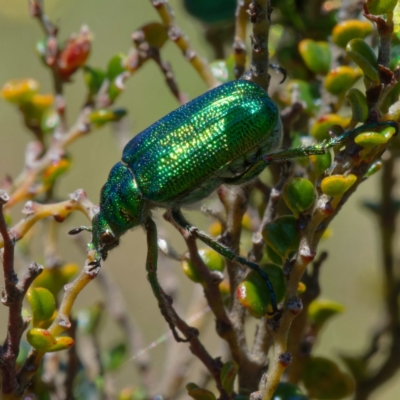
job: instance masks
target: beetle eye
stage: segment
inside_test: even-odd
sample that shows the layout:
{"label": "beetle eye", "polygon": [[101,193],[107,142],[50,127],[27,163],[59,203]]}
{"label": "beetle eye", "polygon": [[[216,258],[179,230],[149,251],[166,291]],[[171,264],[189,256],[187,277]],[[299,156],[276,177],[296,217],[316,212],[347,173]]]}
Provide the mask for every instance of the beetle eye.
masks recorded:
{"label": "beetle eye", "polygon": [[109,232],[111,231],[107,231],[103,233],[102,233],[100,237],[101,242],[104,244],[109,244],[113,243],[116,239],[116,238],[113,233]]}

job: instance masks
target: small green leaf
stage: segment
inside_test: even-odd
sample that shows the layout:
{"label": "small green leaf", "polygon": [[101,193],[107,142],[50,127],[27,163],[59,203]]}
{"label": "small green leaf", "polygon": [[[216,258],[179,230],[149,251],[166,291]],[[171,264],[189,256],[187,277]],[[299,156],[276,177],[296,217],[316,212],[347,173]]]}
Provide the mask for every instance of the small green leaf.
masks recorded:
{"label": "small green leaf", "polygon": [[365,380],[368,376],[368,364],[366,360],[362,357],[353,357],[345,355],[341,355],[341,358],[343,362],[344,362],[354,378],[358,381],[360,381]]}
{"label": "small green leaf", "polygon": [[346,66],[339,66],[329,72],[325,79],[324,83],[324,87],[332,94],[336,95],[340,95],[350,89],[358,79],[362,76],[362,72],[360,68],[353,68]]}
{"label": "small green leaf", "polygon": [[26,340],[22,340],[20,344],[18,355],[16,362],[18,368],[22,366],[22,365],[25,361],[28,355],[31,348],[31,347],[27,341]]}
{"label": "small green leaf", "polygon": [[319,176],[325,172],[331,165],[332,161],[332,157],[330,152],[329,151],[324,154],[320,155],[313,155],[309,156],[309,158],[314,167],[315,172],[317,177],[318,176]]}
{"label": "small green leaf", "polygon": [[338,125],[344,128],[348,125],[348,120],[336,114],[326,114],[319,118],[314,124],[311,129],[311,134],[314,138],[318,140],[318,141],[329,140],[330,137],[328,131],[333,125]]}
{"label": "small green leaf", "polygon": [[344,312],[344,306],[339,303],[329,300],[322,299],[318,299],[313,301],[310,305],[308,310],[308,314],[309,318],[318,330],[322,328],[329,319],[338,314]]}
{"label": "small green leaf", "polygon": [[109,371],[115,370],[126,360],[127,352],[127,347],[126,343],[122,342],[114,346],[108,351],[106,351],[103,355],[103,361],[105,369]]}
{"label": "small green leaf", "polygon": [[53,133],[55,129],[59,124],[60,120],[59,115],[54,109],[50,109],[46,111],[45,111],[41,119],[41,123],[40,127],[43,132],[46,133]]}
{"label": "small green leaf", "polygon": [[321,182],[321,189],[324,194],[334,197],[343,195],[347,190],[351,188],[358,178],[352,174],[348,175],[332,175],[324,178]]}
{"label": "small green leaf", "polygon": [[301,391],[296,385],[290,383],[284,382],[279,382],[278,386],[273,395],[272,400],[309,400],[309,398],[304,394]]}
{"label": "small green leaf", "polygon": [[30,101],[34,95],[38,92],[39,88],[39,84],[35,79],[26,78],[28,79],[12,80],[8,81],[3,87],[1,91],[1,96],[6,100],[12,103],[21,104],[25,103]]}
{"label": "small green leaf", "polygon": [[91,95],[96,95],[100,89],[103,83],[106,76],[106,73],[100,69],[87,66],[85,66],[84,69],[84,78],[87,86]]}
{"label": "small green leaf", "polygon": [[106,123],[119,121],[121,119],[127,114],[127,110],[120,108],[112,110],[108,109],[102,109],[96,110],[91,113],[90,112],[89,118],[90,122],[98,127],[100,127],[106,124]]}
{"label": "small green leaf", "polygon": [[235,79],[234,71],[235,65],[235,58],[233,54],[230,55],[230,56],[226,58],[225,62],[228,72],[228,81],[231,81]]}
{"label": "small green leaf", "polygon": [[40,288],[35,288],[31,287],[28,291],[26,296],[32,310],[33,317],[32,322],[33,326],[37,326],[40,322],[45,321],[51,318],[56,308],[55,298],[51,292],[47,289],[39,287]]}
{"label": "small green leaf", "polygon": [[112,82],[115,78],[121,74],[126,71],[126,58],[125,54],[121,53],[120,53],[118,54],[117,54],[111,58],[108,64],[107,71],[107,78]]}
{"label": "small green leaf", "polygon": [[144,41],[148,43],[151,48],[161,49],[168,40],[168,33],[167,29],[165,25],[158,22],[153,22],[142,26],[137,30],[142,32]]}
{"label": "small green leaf", "polygon": [[308,180],[303,178],[292,178],[284,185],[283,190],[283,197],[287,205],[296,217],[302,212],[308,209],[312,205],[314,201],[315,195],[314,185]]}
{"label": "small green leaf", "polygon": [[396,129],[393,127],[389,126],[389,127],[383,129],[380,133],[382,135],[388,140],[392,138],[396,133]]}
{"label": "small green leaf", "polygon": [[268,256],[268,259],[273,263],[277,265],[282,266],[283,262],[282,257],[278,254],[268,245],[266,245],[266,252]]}
{"label": "small green leaf", "polygon": [[266,225],[263,232],[263,237],[265,241],[274,251],[276,253],[282,257],[286,257],[293,251],[297,250],[299,245],[300,239],[300,235],[296,228],[296,218],[293,216],[287,215],[278,218],[272,223]]}
{"label": "small green leaf", "polygon": [[365,76],[375,83],[379,82],[379,71],[378,67],[377,58],[373,50],[364,40],[360,39],[353,39],[347,44],[346,49],[347,56],[361,68]]}
{"label": "small green leaf", "polygon": [[235,380],[238,370],[238,366],[236,362],[232,361],[227,361],[223,366],[221,372],[221,382],[223,387],[230,397],[232,393]]}
{"label": "small green leaf", "polygon": [[302,371],[302,380],[311,398],[316,398],[322,400],[330,400],[341,399],[350,395],[354,392],[355,385],[351,376],[340,371],[337,365],[332,361],[322,357],[311,357],[306,362]]}
{"label": "small green leaf", "polygon": [[386,143],[389,140],[379,133],[375,132],[365,132],[356,136],[354,140],[355,143],[367,149],[372,149],[372,148]]}
{"label": "small green leaf", "polygon": [[[201,248],[198,252],[203,261],[206,265],[211,271],[218,271],[222,272],[225,267],[225,262],[222,256],[221,256],[213,250],[208,248]],[[196,283],[200,283],[203,282],[201,275],[192,263],[188,255],[187,257],[182,260],[181,265],[184,272],[189,279]]]}
{"label": "small green leaf", "polygon": [[363,39],[367,36],[373,32],[373,27],[370,22],[366,21],[352,20],[348,20],[341,22],[335,26],[332,32],[332,39],[335,44],[340,47],[345,48],[347,44],[350,40],[358,38]]}
{"label": "small green leaf", "polygon": [[346,99],[349,103],[351,107],[352,111],[352,120],[356,122],[363,122],[367,119],[369,111],[365,95],[357,88],[353,88],[348,91],[346,95]]}
{"label": "small green leaf", "polygon": [[[261,318],[269,312],[272,311],[270,294],[269,289],[265,281],[257,271],[250,271],[244,281],[239,284],[236,293],[240,303],[248,310],[250,314],[256,318]],[[274,264],[266,264],[259,266],[267,273],[273,287],[277,303],[281,302],[284,298],[286,290],[286,284],[282,269],[282,268]]]}
{"label": "small green leaf", "polygon": [[382,161],[378,160],[379,161],[374,162],[370,167],[366,173],[365,176],[367,178],[371,177],[373,175],[382,169],[383,165]]}
{"label": "small green leaf", "polygon": [[45,329],[35,328],[31,328],[27,333],[27,339],[30,345],[36,349],[40,351],[47,351],[47,349],[56,344],[56,340],[50,333],[50,332]]}
{"label": "small green leaf", "polygon": [[320,41],[316,41],[309,39],[303,39],[299,44],[299,51],[305,63],[310,70],[317,74],[324,75],[328,73],[330,67],[331,57],[331,53],[328,42]]}
{"label": "small green leaf", "polygon": [[386,14],[388,13],[392,13],[398,2],[398,0],[367,0],[366,3],[368,10],[371,14],[378,15]]}
{"label": "small green leaf", "polygon": [[187,391],[189,396],[196,400],[217,400],[215,396],[211,391],[204,389],[200,388],[199,386],[194,383],[188,383],[186,386]]}
{"label": "small green leaf", "polygon": [[70,159],[64,158],[62,158],[58,160],[53,162],[43,173],[42,180],[45,185],[52,185],[59,177],[65,173],[70,169],[71,163]]}
{"label": "small green leaf", "polygon": [[55,338],[55,343],[46,349],[46,352],[53,352],[60,351],[68,349],[74,345],[74,340],[70,337],[64,336],[60,336]]}
{"label": "small green leaf", "polygon": [[38,55],[42,62],[46,65],[46,60],[47,44],[47,40],[43,39],[36,42],[36,47],[35,45],[37,55]]}

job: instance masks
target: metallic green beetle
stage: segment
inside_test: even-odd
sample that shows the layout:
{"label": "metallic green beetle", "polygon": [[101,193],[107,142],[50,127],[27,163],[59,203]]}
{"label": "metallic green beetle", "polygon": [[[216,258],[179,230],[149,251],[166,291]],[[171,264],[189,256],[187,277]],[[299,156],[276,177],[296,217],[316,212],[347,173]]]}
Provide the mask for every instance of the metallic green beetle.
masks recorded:
{"label": "metallic green beetle", "polygon": [[[125,147],[121,161],[113,167],[101,192],[99,213],[93,218],[92,239],[89,248],[95,251],[94,267],[100,266],[100,259],[106,259],[108,251],[117,246],[122,235],[131,228],[141,225],[146,229],[148,238],[148,252],[147,267],[149,279],[162,311],[168,320],[166,307],[166,296],[158,282],[156,273],[157,257],[157,233],[155,224],[151,218],[151,209],[160,207],[170,210],[172,218],[178,226],[185,229],[225,257],[256,270],[261,274],[269,287],[274,313],[277,308],[272,286],[265,272],[256,264],[248,261],[187,222],[180,211],[182,207],[198,202],[208,196],[222,184],[239,185],[254,179],[265,169],[271,159],[266,156],[279,148],[282,135],[281,123],[277,106],[260,86],[247,80],[237,80],[217,87],[173,111],[133,138]],[[308,154],[320,154],[344,140],[351,132],[347,132],[325,144],[282,152],[282,158],[296,157]],[[78,233],[83,228],[78,228],[71,233]]]}

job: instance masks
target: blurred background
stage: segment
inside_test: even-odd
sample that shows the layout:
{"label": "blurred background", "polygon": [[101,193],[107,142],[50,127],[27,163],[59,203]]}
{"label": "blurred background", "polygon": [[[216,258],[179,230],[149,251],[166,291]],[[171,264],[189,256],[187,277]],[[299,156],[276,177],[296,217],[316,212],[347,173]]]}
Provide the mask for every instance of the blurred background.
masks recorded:
{"label": "blurred background", "polygon": [[[369,336],[380,319],[383,310],[381,282],[379,272],[379,244],[374,221],[360,205],[363,199],[377,200],[379,193],[377,189],[380,174],[376,174],[361,186],[331,225],[332,235],[321,243],[319,250],[327,250],[330,255],[321,272],[322,296],[343,303],[346,311],[328,324],[314,353],[338,359],[339,353],[356,354],[364,350]],[[159,20],[149,1],[103,0],[47,0],[45,4],[47,14],[60,28],[60,38],[66,38],[73,32],[78,32],[83,23],[88,25],[94,36],[89,65],[103,68],[112,56],[119,52],[127,52],[131,45],[131,34],[144,23]],[[128,305],[128,311],[142,329],[146,347],[169,331],[161,315],[146,278],[145,267],[146,245],[143,229],[137,229],[124,236],[120,247],[111,253],[103,268],[111,272]],[[52,92],[49,70],[43,67],[35,52],[35,44],[43,35],[38,23],[29,17],[26,0],[0,0],[0,85],[11,79],[30,77],[39,81],[42,93]],[[109,125],[72,144],[69,151],[72,161],[72,168],[56,188],[58,199],[64,200],[78,188],[83,188],[94,203],[98,203],[99,193],[111,167],[120,159],[121,149]],[[127,87],[116,104],[128,110],[129,136],[133,136],[178,106],[156,65],[150,62],[127,82]],[[25,146],[31,139],[14,107],[0,99],[0,177],[16,177],[23,168]],[[206,91],[206,86],[173,43],[167,43],[162,50],[163,58],[170,62],[181,90],[191,99]],[[178,308],[184,311],[189,298],[199,287],[185,277],[178,262],[160,260],[160,280],[167,285],[170,279],[179,287]],[[169,0],[175,11],[178,25],[188,35],[193,46],[201,56],[210,59],[214,54],[203,38],[201,24],[185,13],[181,1]],[[66,261],[83,265],[86,258],[66,232],[77,226],[89,224],[82,214],[74,213],[61,225],[59,256]],[[74,82],[66,86],[67,117],[70,124],[74,121],[85,96],[82,72],[73,76]],[[75,310],[105,299],[94,280],[80,295],[75,305]],[[400,397],[400,378],[399,374],[373,395],[370,399],[391,400]],[[118,341],[120,333],[106,316],[102,322],[100,342],[106,347]],[[149,351],[153,367],[161,373],[166,350],[174,340],[170,337]],[[115,385],[120,388],[134,381],[136,374],[133,363],[127,362],[115,375]],[[166,224],[157,211],[157,221],[161,236],[168,232],[170,242],[179,250],[183,251],[184,243]],[[206,342],[214,354],[220,350],[219,340],[215,335],[210,315],[204,314],[210,326]],[[6,308],[0,306],[0,338],[5,337]],[[201,214],[194,210],[186,213],[189,219],[201,225]],[[19,272],[26,269],[28,264],[20,258],[16,258]],[[12,212],[13,221],[19,221],[22,205]],[[43,262],[43,255],[38,251],[30,261]],[[179,344],[181,351],[187,351],[185,344]],[[274,81],[281,78],[273,76]]]}

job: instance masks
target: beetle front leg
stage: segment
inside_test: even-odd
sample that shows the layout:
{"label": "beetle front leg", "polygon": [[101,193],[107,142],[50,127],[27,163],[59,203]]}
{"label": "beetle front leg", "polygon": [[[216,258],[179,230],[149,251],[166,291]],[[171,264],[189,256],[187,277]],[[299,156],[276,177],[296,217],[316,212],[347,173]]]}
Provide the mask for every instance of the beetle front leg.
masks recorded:
{"label": "beetle front leg", "polygon": [[261,276],[267,285],[270,293],[272,307],[274,314],[279,312],[273,287],[267,274],[260,268],[258,264],[251,262],[240,256],[227,247],[220,243],[212,237],[189,223],[184,217],[180,209],[171,210],[171,215],[174,222],[181,228],[188,231],[192,235],[203,242],[218,253],[229,260],[257,271]]}
{"label": "beetle front leg", "polygon": [[172,298],[165,293],[158,280],[157,273],[158,250],[157,239],[157,230],[156,225],[152,219],[148,217],[144,225],[147,235],[147,242],[148,250],[146,264],[147,275],[162,314],[163,315],[171,330],[176,341],[181,342],[188,342],[192,337],[185,338],[180,337],[176,329],[177,321],[179,322],[180,318],[176,313],[172,306]]}

